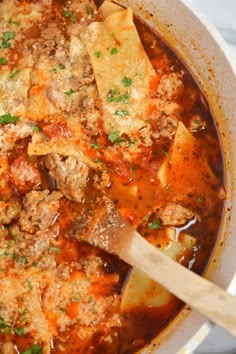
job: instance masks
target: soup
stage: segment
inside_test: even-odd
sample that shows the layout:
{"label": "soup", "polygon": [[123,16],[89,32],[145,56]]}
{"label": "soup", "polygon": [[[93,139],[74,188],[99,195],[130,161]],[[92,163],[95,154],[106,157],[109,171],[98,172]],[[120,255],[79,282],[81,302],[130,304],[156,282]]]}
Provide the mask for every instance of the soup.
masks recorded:
{"label": "soup", "polygon": [[160,37],[137,18],[133,19],[132,11],[106,1],[98,12],[92,1],[63,0],[20,1],[2,0],[0,4],[1,43],[0,48],[0,225],[0,349],[2,353],[97,353],[134,353],[157,336],[183,307],[182,302],[142,274],[115,257],[77,240],[77,231],[86,232],[91,208],[96,208],[96,199],[102,195],[108,196],[126,220],[144,237],[163,252],[185,266],[201,275],[209,259],[217,237],[224,202],[223,167],[220,145],[210,108],[188,69]]}

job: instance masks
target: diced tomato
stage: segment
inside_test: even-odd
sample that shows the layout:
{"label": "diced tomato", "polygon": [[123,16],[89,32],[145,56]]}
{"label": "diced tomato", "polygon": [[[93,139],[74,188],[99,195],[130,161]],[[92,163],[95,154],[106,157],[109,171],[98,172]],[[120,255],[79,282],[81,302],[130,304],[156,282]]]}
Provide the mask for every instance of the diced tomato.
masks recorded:
{"label": "diced tomato", "polygon": [[59,139],[64,138],[68,138],[72,136],[72,134],[70,130],[66,125],[67,124],[59,123],[50,123],[52,124],[47,124],[40,126],[43,132],[50,138],[54,138]]}
{"label": "diced tomato", "polygon": [[79,302],[75,302],[73,301],[67,305],[67,307],[66,311],[69,317],[72,319],[76,318],[78,316],[79,312],[80,305]]}

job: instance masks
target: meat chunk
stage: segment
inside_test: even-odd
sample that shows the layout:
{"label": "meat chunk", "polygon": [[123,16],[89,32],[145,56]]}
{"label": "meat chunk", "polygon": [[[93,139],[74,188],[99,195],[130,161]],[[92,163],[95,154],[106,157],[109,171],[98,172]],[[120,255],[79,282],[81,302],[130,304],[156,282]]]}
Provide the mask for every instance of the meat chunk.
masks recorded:
{"label": "meat chunk", "polygon": [[15,251],[16,255],[24,256],[26,259],[27,265],[31,265],[34,262],[38,261],[40,257],[48,251],[50,246],[50,241],[54,239],[58,235],[59,227],[58,223],[56,223],[48,229],[42,231],[40,230],[33,234],[28,233],[20,231],[18,227],[14,225],[11,229],[12,235],[17,235],[18,239],[17,249]]}
{"label": "meat chunk", "polygon": [[84,194],[84,189],[86,186],[88,178],[88,173],[89,169],[86,165],[81,159],[72,157],[63,158],[63,157],[57,154],[49,154],[45,159],[45,167],[49,170],[50,174],[56,181],[57,187],[65,196],[67,198],[73,201],[80,202],[83,200]]}
{"label": "meat chunk", "polygon": [[47,189],[43,191],[32,191],[27,194],[24,203],[24,207],[20,214],[19,223],[21,230],[31,233],[33,233],[39,230],[45,230],[49,228],[54,223],[56,219],[58,214],[59,204],[59,200],[62,196],[60,192],[53,191],[51,195]]}
{"label": "meat chunk", "polygon": [[169,100],[176,98],[182,91],[183,87],[182,77],[182,73],[175,72],[174,73],[163,75],[158,87],[157,94],[158,96],[162,97],[162,96]]}
{"label": "meat chunk", "polygon": [[174,116],[170,115],[162,114],[160,118],[158,118],[157,125],[157,129],[153,132],[152,136],[157,139],[161,137],[171,139],[173,138],[175,134],[177,129],[178,121]]}
{"label": "meat chunk", "polygon": [[4,126],[4,127],[0,129],[0,153],[4,153],[10,151],[14,148],[15,143],[18,139],[22,139],[29,136],[33,133],[32,125],[23,123],[22,123],[15,124],[8,124]]}
{"label": "meat chunk", "polygon": [[18,218],[21,210],[21,208],[20,204],[16,201],[13,200],[8,202],[0,201],[0,223],[3,224],[10,224],[14,219]]}
{"label": "meat chunk", "polygon": [[40,174],[36,167],[34,165],[27,161],[25,157],[21,156],[21,157],[17,158],[12,164],[10,169],[11,181],[17,189],[20,192],[25,194],[26,193],[31,190],[33,186],[35,186],[41,182],[40,178]]}
{"label": "meat chunk", "polygon": [[181,225],[185,224],[188,220],[190,220],[194,218],[194,213],[191,211],[183,207],[179,204],[174,203],[170,203],[163,207],[160,211],[159,216],[161,220],[163,225],[169,225],[174,226]]}

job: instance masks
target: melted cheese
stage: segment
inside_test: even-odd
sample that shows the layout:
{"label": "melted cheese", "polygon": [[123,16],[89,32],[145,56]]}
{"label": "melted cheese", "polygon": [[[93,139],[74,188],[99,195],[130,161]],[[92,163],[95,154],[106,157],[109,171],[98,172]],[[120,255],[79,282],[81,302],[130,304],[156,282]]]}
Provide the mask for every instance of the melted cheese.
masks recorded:
{"label": "melted cheese", "polygon": [[146,126],[147,114],[150,103],[150,86],[156,75],[154,70],[142,46],[138,33],[134,24],[131,9],[111,13],[102,23],[94,22],[89,27],[86,36],[86,45],[93,67],[100,97],[102,101],[104,113],[104,125],[107,133],[117,130],[122,133],[131,134]]}

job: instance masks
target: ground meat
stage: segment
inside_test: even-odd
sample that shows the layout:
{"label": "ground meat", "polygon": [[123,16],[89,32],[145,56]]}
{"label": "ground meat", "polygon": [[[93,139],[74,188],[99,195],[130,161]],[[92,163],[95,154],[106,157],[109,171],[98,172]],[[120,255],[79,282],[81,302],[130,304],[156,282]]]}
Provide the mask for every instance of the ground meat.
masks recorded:
{"label": "ground meat", "polygon": [[84,195],[84,189],[86,186],[88,179],[88,173],[89,169],[81,159],[72,157],[64,158],[57,154],[49,154],[45,159],[45,167],[49,169],[50,175],[56,180],[57,188],[64,194],[66,198],[78,202],[82,202]]}
{"label": "ground meat", "polygon": [[10,177],[11,181],[14,185],[18,191],[24,194],[31,190],[32,188],[41,182],[40,178],[40,174],[37,168],[32,164],[28,161],[27,161],[25,157],[22,156],[18,158],[11,164],[10,173]]}
{"label": "ground meat", "polygon": [[0,153],[4,153],[10,151],[14,148],[15,142],[20,139],[27,137],[33,133],[32,125],[23,123],[20,123],[16,125],[14,124],[8,124],[4,126],[4,127],[0,129]]}
{"label": "ground meat", "polygon": [[189,220],[190,220],[194,218],[194,213],[185,208],[178,204],[174,203],[169,203],[164,207],[160,210],[159,215],[163,225],[169,225],[173,226],[186,224],[185,223]]}
{"label": "ground meat", "polygon": [[58,215],[59,204],[59,200],[62,196],[60,192],[53,191],[50,195],[48,189],[43,191],[32,191],[27,194],[24,203],[24,207],[20,214],[19,223],[21,230],[31,233],[33,233],[39,230],[45,230],[49,228],[55,221]]}
{"label": "ground meat", "polygon": [[13,234],[17,234],[19,239],[18,245],[18,249],[15,253],[23,255],[26,259],[27,265],[31,265],[34,262],[38,261],[40,257],[48,251],[50,246],[50,240],[52,240],[58,235],[59,231],[59,226],[56,222],[53,226],[48,229],[41,231],[41,230],[32,235],[31,233],[21,232],[15,227],[12,231]]}
{"label": "ground meat", "polygon": [[157,124],[157,128],[152,134],[153,137],[157,139],[160,137],[162,137],[172,139],[174,136],[177,129],[178,121],[174,116],[171,116],[164,114],[158,119]]}
{"label": "ground meat", "polygon": [[10,224],[14,219],[18,218],[19,214],[20,214],[21,208],[20,204],[16,201],[13,200],[8,202],[0,201],[0,223],[3,224]]}
{"label": "ground meat", "polygon": [[158,86],[157,95],[157,96],[164,97],[169,100],[176,98],[182,91],[183,87],[182,76],[183,75],[177,72],[174,72],[174,73],[163,75],[160,82]]}

